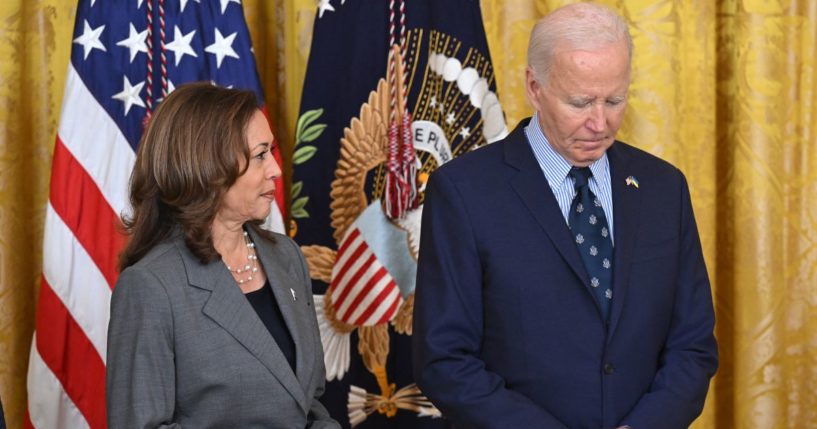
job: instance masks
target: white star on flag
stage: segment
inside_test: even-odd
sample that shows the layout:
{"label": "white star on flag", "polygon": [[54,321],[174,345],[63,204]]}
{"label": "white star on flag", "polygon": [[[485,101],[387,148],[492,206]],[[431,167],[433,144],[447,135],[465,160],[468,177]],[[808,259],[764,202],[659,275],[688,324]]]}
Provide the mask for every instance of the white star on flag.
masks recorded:
{"label": "white star on flag", "polygon": [[335,11],[334,7],[330,4],[330,0],[320,0],[319,9],[319,20],[323,15],[325,11]]}
{"label": "white star on flag", "polygon": [[469,127],[465,127],[463,128],[462,128],[459,134],[461,135],[463,139],[468,138],[470,135],[470,129]]}
{"label": "white star on flag", "polygon": [[141,52],[147,53],[147,46],[146,41],[147,33],[147,29],[141,32],[137,32],[133,24],[131,22],[129,29],[129,37],[118,42],[117,46],[127,47],[130,51],[130,62],[132,63],[138,53]]}
{"label": "white star on flag", "polygon": [[433,108],[436,107],[437,103],[436,97],[432,96],[430,99],[429,106]]}
{"label": "white star on flag", "polygon": [[[183,12],[189,0],[180,0],[180,11]],[[198,3],[200,3],[200,0],[192,0]],[[223,11],[222,12],[223,14]]]}
{"label": "white star on flag", "polygon": [[193,57],[197,57],[196,53],[191,46],[192,39],[197,31],[193,30],[184,36],[178,26],[174,26],[174,37],[173,41],[165,45],[166,49],[174,52],[175,58],[175,64],[177,67],[185,54],[189,55]]}
{"label": "white star on flag", "polygon": [[212,80],[210,80],[210,84],[213,86],[218,87],[222,87],[230,89],[233,89],[233,85],[229,85],[225,86],[223,85],[219,85],[216,81]]}
{"label": "white star on flag", "polygon": [[73,42],[82,45],[84,49],[84,59],[87,59],[89,55],[94,48],[99,49],[106,53],[106,48],[99,39],[106,25],[102,25],[94,29],[91,28],[87,20],[85,20],[83,34],[76,38]]}
{"label": "white star on flag", "polygon": [[450,125],[454,123],[455,121],[455,116],[453,113],[449,113],[446,118],[446,123]]}
{"label": "white star on flag", "polygon": [[222,16],[225,12],[227,7],[228,7],[229,3],[233,2],[241,5],[240,0],[220,0],[221,6],[221,10]]}
{"label": "white star on flag", "polygon": [[119,93],[118,93],[111,97],[124,102],[125,112],[126,116],[133,105],[145,108],[144,103],[139,95],[145,83],[144,81],[143,81],[133,87],[126,76],[123,76],[123,90]]}
{"label": "white star on flag", "polygon": [[233,57],[237,59],[240,58],[232,47],[232,44],[237,34],[236,31],[225,38],[216,27],[215,32],[215,42],[205,48],[206,52],[216,55],[217,63],[217,68],[220,68],[222,62],[225,56]]}

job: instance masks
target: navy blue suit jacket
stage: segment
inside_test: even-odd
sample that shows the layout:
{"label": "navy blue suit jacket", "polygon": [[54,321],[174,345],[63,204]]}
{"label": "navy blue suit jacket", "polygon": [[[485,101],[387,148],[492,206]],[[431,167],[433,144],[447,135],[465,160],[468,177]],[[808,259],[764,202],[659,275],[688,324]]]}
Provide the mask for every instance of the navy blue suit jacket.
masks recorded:
{"label": "navy blue suit jacket", "polygon": [[[635,429],[685,428],[701,413],[710,379],[718,367],[711,293],[686,181],[681,172],[663,160],[618,141],[607,150],[611,171],[614,218],[613,296],[609,326],[603,320],[590,288],[588,276],[563,216],[523,132],[526,120],[507,138],[451,161],[433,173],[426,190],[414,312],[413,355],[415,377],[422,391],[459,428],[610,428],[627,423]],[[638,179],[639,188],[625,184],[629,175]]]}

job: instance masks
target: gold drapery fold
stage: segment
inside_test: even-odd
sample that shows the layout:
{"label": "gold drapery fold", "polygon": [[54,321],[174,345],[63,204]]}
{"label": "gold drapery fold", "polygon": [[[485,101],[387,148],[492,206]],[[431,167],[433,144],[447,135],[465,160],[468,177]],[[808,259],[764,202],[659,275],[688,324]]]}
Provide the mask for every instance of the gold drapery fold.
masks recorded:
{"label": "gold drapery fold", "polygon": [[812,1],[725,1],[718,6],[717,29],[717,155],[719,175],[716,236],[718,267],[716,274],[720,345],[723,363],[714,397],[717,421],[728,427],[817,427],[817,251],[817,217],[810,202],[817,196],[817,155],[815,151],[817,94],[815,60],[817,52],[817,5]]}
{"label": "gold drapery fold", "polygon": [[0,1],[0,122],[0,392],[9,428],[20,427],[24,410],[27,364],[33,329],[36,297],[41,277],[42,235],[50,175],[50,165],[71,40],[75,4],[68,6],[66,1],[46,0]]}
{"label": "gold drapery fold", "polygon": [[[817,215],[811,203],[817,193],[817,0],[610,0],[601,2],[619,11],[630,23],[635,46],[630,104],[620,138],[661,156],[679,167],[688,178],[714,291],[721,362],[702,417],[693,425],[697,428],[817,428],[817,268]],[[47,199],[50,164],[71,43],[76,0],[6,0],[0,3],[0,188],[0,393],[10,427],[20,427],[25,407],[25,377],[41,268],[43,218]],[[294,124],[297,116],[315,12],[316,0],[243,0],[270,115],[284,155],[288,174]],[[524,96],[524,72],[529,31],[536,19],[569,0],[481,0],[485,28],[497,78],[498,92],[510,126],[532,112]]]}

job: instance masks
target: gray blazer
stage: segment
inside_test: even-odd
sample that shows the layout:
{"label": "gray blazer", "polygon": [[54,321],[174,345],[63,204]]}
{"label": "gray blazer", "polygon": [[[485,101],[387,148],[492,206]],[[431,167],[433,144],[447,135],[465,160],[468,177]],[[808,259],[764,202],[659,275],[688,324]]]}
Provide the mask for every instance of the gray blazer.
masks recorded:
{"label": "gray blazer", "polygon": [[259,259],[271,283],[274,295],[295,343],[297,368],[294,374],[280,349],[221,261],[204,265],[188,250],[180,234],[153,249],[141,260],[121,273],[112,296],[107,355],[107,418],[109,428],[340,428],[318,400],[324,389],[325,368],[307,266],[297,245],[286,236],[276,235],[277,241],[273,243],[258,236],[249,228]]}

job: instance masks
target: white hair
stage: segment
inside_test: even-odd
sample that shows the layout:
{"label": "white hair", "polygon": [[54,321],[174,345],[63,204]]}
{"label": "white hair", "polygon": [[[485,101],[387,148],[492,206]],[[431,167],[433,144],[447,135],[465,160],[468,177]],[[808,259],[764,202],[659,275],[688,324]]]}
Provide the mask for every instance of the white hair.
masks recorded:
{"label": "white hair", "polygon": [[566,47],[579,50],[595,50],[604,45],[625,40],[628,48],[628,62],[632,59],[633,44],[627,24],[621,16],[607,7],[591,3],[575,3],[558,8],[538,21],[531,32],[528,50],[528,65],[534,72],[537,80],[544,83],[552,65],[555,51],[557,47]]}

